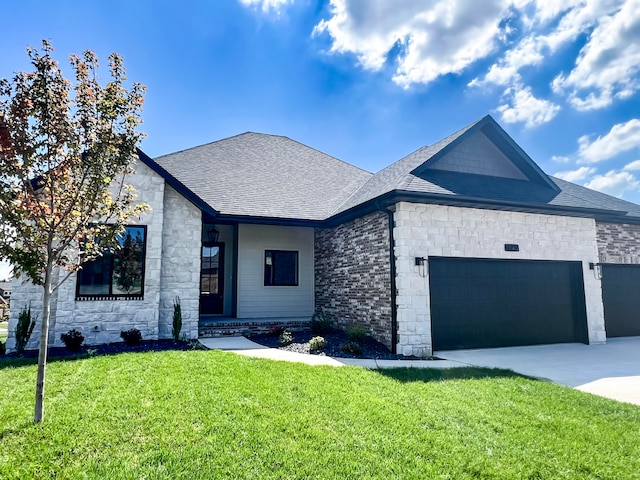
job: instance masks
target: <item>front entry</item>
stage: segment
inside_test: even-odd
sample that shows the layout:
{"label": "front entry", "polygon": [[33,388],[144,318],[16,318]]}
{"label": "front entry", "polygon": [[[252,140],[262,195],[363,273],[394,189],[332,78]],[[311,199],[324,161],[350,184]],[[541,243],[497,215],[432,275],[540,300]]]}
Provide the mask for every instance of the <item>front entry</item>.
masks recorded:
{"label": "front entry", "polygon": [[200,314],[223,314],[224,310],[224,304],[223,300],[224,296],[224,243],[218,242],[203,242],[201,258],[201,275],[200,298]]}

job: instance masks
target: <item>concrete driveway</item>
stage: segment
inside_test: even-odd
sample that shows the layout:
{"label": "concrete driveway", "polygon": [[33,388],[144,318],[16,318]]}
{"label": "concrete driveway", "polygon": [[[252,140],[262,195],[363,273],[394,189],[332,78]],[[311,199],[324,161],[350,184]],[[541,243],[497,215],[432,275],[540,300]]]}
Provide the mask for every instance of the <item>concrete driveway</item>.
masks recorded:
{"label": "concrete driveway", "polygon": [[640,337],[610,338],[605,345],[563,344],[489,349],[442,351],[435,352],[438,357],[470,365],[510,369],[522,374],[551,381],[608,398],[640,405]]}

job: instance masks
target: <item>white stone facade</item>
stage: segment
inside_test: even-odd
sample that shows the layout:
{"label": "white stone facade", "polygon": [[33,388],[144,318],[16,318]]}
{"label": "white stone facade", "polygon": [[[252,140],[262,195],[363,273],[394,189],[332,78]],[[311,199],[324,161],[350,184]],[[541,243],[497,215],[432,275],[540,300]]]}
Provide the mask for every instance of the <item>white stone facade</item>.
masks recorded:
{"label": "white stone facade", "polygon": [[[420,267],[415,266],[415,257],[443,256],[476,258],[575,261],[582,262],[586,304],[588,337],[590,343],[602,343],[606,342],[601,284],[589,267],[589,262],[598,262],[598,250],[596,238],[596,225],[594,219],[502,211],[400,202],[396,206],[394,216],[394,237],[395,241],[398,337],[397,352],[406,355],[426,356],[432,354],[431,325],[428,268],[425,276],[420,275]],[[520,252],[504,252],[504,243],[520,244]]]}
{"label": "white stone facade", "polygon": [[[127,178],[128,183],[135,187],[139,201],[147,203],[152,208],[135,224],[147,226],[144,282],[144,299],[100,300],[76,300],[76,274],[71,275],[58,289],[52,298],[49,337],[51,346],[63,346],[59,335],[75,328],[81,331],[87,345],[121,341],[120,331],[134,328],[140,329],[144,339],[157,339],[159,335],[159,312],[163,231],[165,180],[141,162],[136,163],[136,173]],[[10,335],[7,344],[8,352],[15,348],[15,340],[13,336],[19,312],[26,306],[31,305],[32,317],[41,320],[42,316],[42,289],[22,280],[14,280],[15,300],[13,304],[9,326]],[[37,348],[41,323],[38,320],[27,348]],[[58,268],[57,275],[61,280],[68,272]]]}
{"label": "white stone facade", "polygon": [[201,211],[171,187],[167,185],[165,189],[164,200],[164,222],[162,234],[162,257],[160,283],[160,301],[158,334],[159,338],[172,338],[172,332],[174,304],[176,297],[180,298],[182,317],[182,327],[181,334],[190,339],[198,339],[200,277],[200,256],[202,220]]}

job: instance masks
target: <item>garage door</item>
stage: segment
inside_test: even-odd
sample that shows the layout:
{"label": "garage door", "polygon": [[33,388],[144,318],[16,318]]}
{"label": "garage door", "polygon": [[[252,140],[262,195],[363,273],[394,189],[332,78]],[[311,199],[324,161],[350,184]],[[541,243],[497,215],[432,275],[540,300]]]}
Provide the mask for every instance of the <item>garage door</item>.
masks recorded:
{"label": "garage door", "polygon": [[602,283],[605,323],[607,337],[634,336],[640,336],[640,265],[602,265]]}
{"label": "garage door", "polygon": [[525,261],[429,257],[429,275],[432,323],[432,337],[434,350],[495,347],[587,341],[586,314],[581,262]]}

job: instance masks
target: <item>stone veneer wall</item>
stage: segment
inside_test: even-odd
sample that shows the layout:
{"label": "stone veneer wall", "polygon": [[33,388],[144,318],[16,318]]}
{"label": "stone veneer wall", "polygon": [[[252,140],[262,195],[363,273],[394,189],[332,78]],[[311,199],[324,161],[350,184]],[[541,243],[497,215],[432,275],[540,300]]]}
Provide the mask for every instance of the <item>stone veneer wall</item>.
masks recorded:
{"label": "stone veneer wall", "polygon": [[170,186],[166,184],[164,192],[164,227],[162,233],[162,258],[160,280],[160,299],[158,332],[159,338],[172,338],[174,302],[176,297],[180,298],[183,325],[180,333],[190,339],[198,339],[201,244],[202,212]]}
{"label": "stone veneer wall", "polygon": [[[76,274],[72,276],[60,286],[52,300],[52,307],[49,336],[51,346],[63,346],[60,338],[60,334],[75,328],[82,332],[88,345],[121,341],[120,331],[138,327],[145,339],[158,339],[158,307],[160,299],[160,279],[163,221],[164,180],[139,160],[136,165],[136,173],[128,177],[128,182],[136,188],[139,201],[148,203],[151,208],[139,222],[130,222],[147,226],[144,290],[144,298],[140,300],[76,300]],[[20,310],[27,305],[31,305],[33,315],[37,315],[37,323],[27,348],[37,348],[40,336],[39,332],[41,317],[42,289],[22,280],[14,280],[13,289],[15,296],[12,305],[7,346],[9,351],[15,347],[15,339],[13,335]],[[60,278],[66,275],[65,270],[59,269],[58,274]]]}
{"label": "stone veneer wall", "polygon": [[596,222],[597,232],[597,238],[599,254],[599,261],[603,263],[630,264],[640,264],[640,225]]}
{"label": "stone veneer wall", "polygon": [[392,344],[391,325],[390,256],[389,241],[388,218],[384,212],[376,212],[334,227],[315,230],[315,274],[316,278],[315,295],[316,310],[329,315],[343,328],[353,324],[367,325],[376,339],[391,348]]}
{"label": "stone veneer wall", "polygon": [[[548,215],[400,202],[396,204],[394,236],[395,240],[398,336],[398,352],[407,355],[423,356],[432,354],[431,327],[428,268],[422,272],[423,267],[415,266],[414,257],[445,256],[454,257],[578,261],[582,263],[586,302],[588,337],[590,343],[604,343],[606,339],[604,324],[604,313],[600,280],[596,279],[588,264],[598,259],[598,248],[596,240],[596,227],[594,219]],[[504,252],[504,243],[515,243],[520,245],[520,252]]]}

